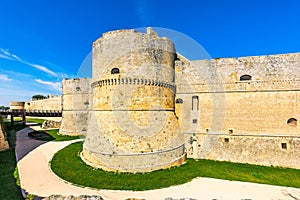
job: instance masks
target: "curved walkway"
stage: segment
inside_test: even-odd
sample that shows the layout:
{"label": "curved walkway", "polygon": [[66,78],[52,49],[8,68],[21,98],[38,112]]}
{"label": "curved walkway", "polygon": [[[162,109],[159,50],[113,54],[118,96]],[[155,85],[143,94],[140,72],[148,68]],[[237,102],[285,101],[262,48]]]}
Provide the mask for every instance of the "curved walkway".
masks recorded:
{"label": "curved walkway", "polygon": [[[129,191],[98,190],[80,187],[70,184],[62,180],[52,173],[49,167],[49,162],[55,153],[66,146],[79,140],[74,141],[58,142],[49,142],[44,144],[40,144],[31,149],[29,153],[25,155],[19,160],[18,165],[22,188],[29,193],[44,197],[54,194],[60,194],[65,196],[72,195],[77,196],[85,194],[86,195],[100,195],[106,200],[124,200],[128,198],[137,198],[149,200],[163,200],[169,197],[176,199],[191,198],[201,200],[300,200],[300,189],[267,185],[223,180],[207,178],[198,178],[188,183],[182,185],[161,189],[137,192]],[[17,132],[17,151],[21,150],[20,146],[28,145],[27,151],[31,143],[26,139],[28,129]],[[32,140],[33,145],[37,140]],[[22,137],[25,142],[24,144],[22,141]]]}

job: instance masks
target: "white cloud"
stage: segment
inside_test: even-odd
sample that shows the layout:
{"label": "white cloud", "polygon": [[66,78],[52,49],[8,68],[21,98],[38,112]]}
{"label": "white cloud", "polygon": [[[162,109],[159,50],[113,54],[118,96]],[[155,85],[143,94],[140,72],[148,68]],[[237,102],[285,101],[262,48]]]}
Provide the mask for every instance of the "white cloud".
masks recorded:
{"label": "white cloud", "polygon": [[13,60],[13,59],[6,55],[0,53],[0,58],[11,60]]}
{"label": "white cloud", "polygon": [[8,56],[10,56],[12,55],[8,52],[9,51],[1,48],[0,47],[0,51],[4,54]]}
{"label": "white cloud", "polygon": [[41,84],[50,86],[53,90],[61,92],[62,88],[61,90],[61,82],[56,82],[44,81],[40,79],[35,79],[36,82]]}
{"label": "white cloud", "polygon": [[42,65],[27,63],[26,61],[25,65],[26,64],[40,70],[41,71],[42,71],[55,77],[59,77],[60,76],[56,73],[50,70],[44,66],[40,66]]}
{"label": "white cloud", "polygon": [[8,78],[8,76],[3,74],[0,74],[0,81],[12,81],[12,79]]}
{"label": "white cloud", "polygon": [[62,76],[52,71],[46,67],[41,65],[28,62],[22,59],[18,56],[14,54],[13,54],[8,51],[4,49],[0,48],[0,58],[8,59],[11,60],[15,60],[19,62],[27,65],[37,69],[50,75],[58,78]]}

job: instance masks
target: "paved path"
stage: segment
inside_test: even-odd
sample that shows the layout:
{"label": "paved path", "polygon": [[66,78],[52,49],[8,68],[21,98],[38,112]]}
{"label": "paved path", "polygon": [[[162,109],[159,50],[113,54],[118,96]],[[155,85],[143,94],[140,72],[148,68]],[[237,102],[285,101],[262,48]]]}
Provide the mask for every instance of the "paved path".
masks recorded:
{"label": "paved path", "polygon": [[[300,200],[300,189],[291,188],[249,183],[206,178],[198,178],[188,183],[179,186],[175,186],[163,189],[137,192],[130,191],[96,190],[74,186],[62,180],[52,173],[49,167],[49,162],[55,153],[66,146],[75,141],[57,142],[50,142],[36,146],[33,148],[29,148],[30,144],[39,144],[36,141],[28,142],[24,135],[26,130],[18,131],[17,138],[17,146],[22,145],[24,148],[18,147],[17,148],[19,152],[23,148],[25,152],[23,158],[18,163],[19,170],[22,188],[29,193],[41,196],[49,196],[53,194],[60,194],[65,196],[70,195],[78,196],[83,194],[90,195],[100,195],[106,200],[124,200],[128,198],[143,198],[147,200],[163,200],[168,197],[177,198],[192,198],[200,200]],[[33,149],[27,154],[28,149],[29,149]],[[23,145],[29,145],[26,149]]]}
{"label": "paved path", "polygon": [[34,130],[33,128],[27,127],[17,132],[16,141],[16,147],[15,152],[16,150],[16,155],[17,161],[19,161],[30,152],[39,146],[46,143],[47,142],[43,141],[35,140],[29,137],[28,134],[29,132],[33,132]]}

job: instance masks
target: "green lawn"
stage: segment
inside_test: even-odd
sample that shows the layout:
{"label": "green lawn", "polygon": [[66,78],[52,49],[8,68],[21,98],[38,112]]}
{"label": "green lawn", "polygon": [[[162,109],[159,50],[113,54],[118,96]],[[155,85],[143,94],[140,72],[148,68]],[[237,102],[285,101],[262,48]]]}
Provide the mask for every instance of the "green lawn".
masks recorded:
{"label": "green lawn", "polygon": [[44,119],[30,118],[26,117],[26,122],[30,122],[40,124],[38,125],[42,125],[42,124],[45,120]]}
{"label": "green lawn", "polygon": [[[78,139],[81,137],[79,136],[72,136],[60,135],[59,133],[59,129],[54,129],[52,130],[43,131],[45,130],[39,131],[49,135],[49,137],[47,138],[38,138],[36,139],[47,141],[64,141]],[[36,123],[40,125],[42,125],[42,123],[46,120],[42,119],[30,118],[26,118],[27,123],[28,122],[32,122]]]}
{"label": "green lawn", "polygon": [[57,175],[66,180],[75,184],[95,188],[121,190],[134,190],[136,191],[163,188],[188,182],[197,177],[207,177],[230,180],[268,184],[295,187],[300,188],[300,170],[269,167],[254,165],[233,163],[208,160],[200,160],[188,159],[185,165],[165,170],[160,170],[149,173],[129,174],[131,173],[120,173],[106,172],[102,170],[97,170],[85,164],[78,156],[82,149],[82,142],[78,142],[73,144],[72,144],[56,153],[51,163],[51,168]]}
{"label": "green lawn", "polygon": [[52,129],[54,130],[41,131],[39,131],[49,135],[51,137],[45,138],[40,138],[40,140],[51,141],[66,141],[71,140],[78,139],[81,137],[79,136],[70,136],[62,135],[58,134],[59,130],[60,129]]}
{"label": "green lawn", "polygon": [[16,181],[13,175],[16,166],[15,151],[14,153],[16,137],[16,132],[24,127],[21,122],[15,122],[15,126],[14,127],[10,127],[10,123],[11,122],[8,121],[4,122],[4,128],[7,134],[7,137],[10,145],[10,149],[6,151],[0,153],[0,199],[6,200],[11,199],[16,200],[23,199],[21,192],[20,187],[16,185]]}
{"label": "green lawn", "polygon": [[[16,183],[16,179],[15,179],[13,174],[16,166],[15,149],[16,139],[16,132],[26,127],[22,125],[21,118],[15,118],[14,126],[12,128],[10,125],[10,120],[4,119],[3,122],[4,127],[10,147],[10,149],[6,151],[0,153],[0,200],[4,200],[8,199],[15,200],[23,199],[20,188]],[[55,139],[52,141],[61,141],[80,138],[78,137],[63,136],[56,134],[58,133],[58,129],[49,131],[47,132]],[[40,124],[42,124],[44,120],[42,119],[38,119],[28,118],[26,122],[34,122]]]}

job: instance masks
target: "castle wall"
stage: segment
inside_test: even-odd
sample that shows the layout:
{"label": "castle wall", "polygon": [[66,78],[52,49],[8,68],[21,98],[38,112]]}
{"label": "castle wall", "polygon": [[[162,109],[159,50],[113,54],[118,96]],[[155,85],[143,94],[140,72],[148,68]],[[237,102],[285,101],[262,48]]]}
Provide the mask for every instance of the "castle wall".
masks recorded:
{"label": "castle wall", "polygon": [[37,100],[26,102],[25,103],[25,110],[61,110],[61,97],[50,97],[52,98]]}
{"label": "castle wall", "polygon": [[91,100],[90,85],[91,79],[86,78],[82,79],[76,78],[78,79],[64,79],[62,83],[63,90],[62,95],[62,121],[59,133],[63,135],[86,135],[87,128],[89,119],[89,111]]}
{"label": "castle wall", "polygon": [[284,136],[262,135],[252,134],[254,135],[240,135],[234,134],[230,135],[222,134],[224,135],[201,134],[185,134],[187,147],[188,157],[199,159],[199,158],[243,163],[271,166],[276,166],[292,168],[300,168],[300,159],[299,161],[300,154],[299,150],[300,146],[300,136]]}
{"label": "castle wall", "polygon": [[[193,155],[189,152],[188,156],[193,157],[259,164],[300,168],[299,162],[294,160],[300,155],[295,151],[299,146],[300,127],[296,122],[288,123],[292,119],[299,120],[300,82],[299,72],[300,54],[288,54],[286,55],[260,56],[255,57],[215,59],[210,61],[177,61],[176,66],[176,80],[177,88],[176,99],[181,99],[183,103],[176,103],[176,114],[181,122],[181,131],[190,136],[185,138],[187,146],[193,133],[201,136],[193,146],[199,150]],[[251,80],[240,80],[241,75],[251,75]],[[283,141],[287,141],[288,148],[282,150],[280,146]],[[224,138],[227,134],[229,138],[229,144],[224,145]],[[212,134],[223,134],[220,140]]]}
{"label": "castle wall", "polygon": [[[176,104],[180,109],[183,131],[193,130],[197,132],[206,132],[206,129],[224,133],[228,133],[230,129],[234,133],[242,134],[245,133],[254,133],[258,134],[263,133],[293,135],[300,134],[300,126],[287,125],[287,121],[291,118],[299,119],[300,83],[300,73],[297,72],[297,68],[300,64],[300,54],[290,54],[286,55],[263,56],[255,57],[248,57],[236,59],[219,59],[208,61],[195,61],[198,65],[193,67],[193,62],[185,64],[177,63],[176,76],[176,84],[177,88],[176,99],[182,99],[184,104]],[[252,80],[240,81],[239,77],[246,74],[252,76]],[[193,108],[193,96],[198,99],[198,108]],[[274,68],[266,73],[265,68],[271,63]],[[217,127],[210,127],[217,121],[222,124]],[[197,119],[197,123],[193,125],[193,119]],[[276,58],[276,63],[273,58]]]}
{"label": "castle wall", "polygon": [[142,172],[179,165],[185,160],[184,148],[186,149],[188,157],[277,166],[300,168],[299,154],[300,138],[299,112],[300,108],[300,53],[205,60],[190,61],[179,55],[175,55],[175,48],[171,41],[166,38],[159,38],[156,33],[148,29],[147,33],[138,33],[133,30],[122,30],[105,33],[102,37],[93,43],[93,79],[71,79],[63,81],[63,89],[62,102],[63,118],[60,133],[67,135],[87,135],[82,154],[82,159],[90,165],[113,171]]}

